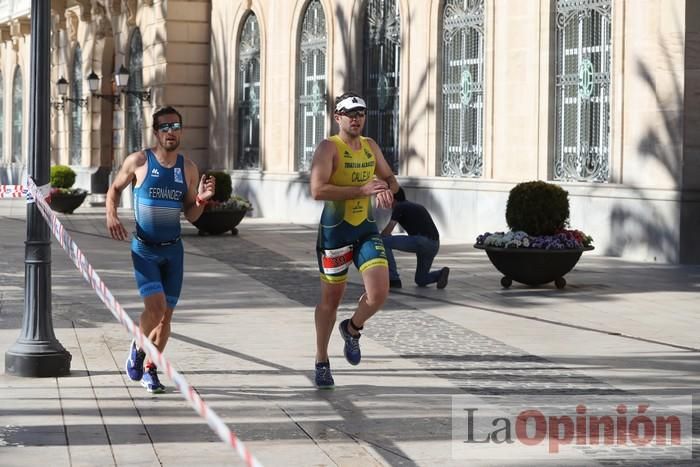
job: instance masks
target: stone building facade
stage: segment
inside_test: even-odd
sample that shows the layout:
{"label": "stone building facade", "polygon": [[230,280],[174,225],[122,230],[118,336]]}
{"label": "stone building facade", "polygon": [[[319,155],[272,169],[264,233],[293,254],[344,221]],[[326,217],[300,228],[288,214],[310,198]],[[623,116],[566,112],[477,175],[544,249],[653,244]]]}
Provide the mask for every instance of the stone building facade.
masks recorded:
{"label": "stone building facade", "polygon": [[282,2],[273,0],[212,0],[211,139],[209,165],[232,170],[238,191],[253,199],[258,214],[300,222],[315,221],[320,206],[308,196],[308,165],[314,144],[332,131],[332,98],[351,88],[362,92],[371,103],[365,133],[377,140],[411,198],[425,204],[435,216],[444,239],[469,243],[484,231],[506,230],[504,214],[508,192],[517,182],[538,179],[558,182],[570,193],[572,226],[593,235],[598,254],[661,262],[700,262],[700,244],[694,239],[700,231],[700,133],[699,128],[700,4],[683,0],[305,0]]}
{"label": "stone building facade", "polygon": [[[76,185],[94,192],[93,203],[103,200],[112,173],[129,153],[152,144],[151,116],[155,108],[166,103],[179,109],[188,128],[182,148],[201,165],[207,166],[208,140],[210,4],[206,1],[110,0],[52,0],[51,63],[52,102],[51,111],[51,162],[71,165],[78,174]],[[26,170],[28,129],[30,1],[0,1],[0,30],[3,39],[0,50],[3,101],[1,106],[3,155],[0,159],[0,182],[18,180]],[[128,72],[128,84],[124,89],[116,86],[114,75],[124,66]],[[68,82],[68,94],[62,98],[55,83],[62,78]],[[93,74],[99,79],[97,92],[91,94],[88,79]],[[22,112],[17,112],[14,102],[22,102]],[[130,205],[130,196],[125,196],[125,205]],[[16,136],[21,134],[22,145]]]}
{"label": "stone building facade", "polygon": [[[570,192],[572,226],[593,235],[597,253],[658,262],[700,262],[700,246],[694,237],[700,230],[700,134],[698,130],[700,85],[700,6],[685,0],[287,0],[53,0],[52,83],[65,76],[75,100],[87,98],[85,108],[68,100],[62,109],[52,106],[52,157],[55,162],[68,163],[80,171],[80,185],[102,193],[110,174],[130,150],[152,143],[149,118],[155,105],[172,104],[184,111],[184,149],[201,167],[230,171],[237,192],[252,199],[255,215],[295,222],[315,222],[322,207],[309,196],[308,171],[316,143],[333,132],[332,97],[351,89],[364,94],[370,105],[365,134],[376,139],[411,198],[423,203],[432,211],[445,241],[472,242],[478,233],[505,229],[505,205],[509,190],[520,181],[540,179],[557,182]],[[28,1],[0,1],[0,148],[0,183],[18,177],[26,160],[26,120],[16,118],[28,105]],[[110,78],[123,65],[129,69],[131,93],[119,92],[116,100],[91,96],[85,79],[93,70],[101,79],[101,94],[116,94]],[[150,100],[142,99],[144,89],[151,92]]]}

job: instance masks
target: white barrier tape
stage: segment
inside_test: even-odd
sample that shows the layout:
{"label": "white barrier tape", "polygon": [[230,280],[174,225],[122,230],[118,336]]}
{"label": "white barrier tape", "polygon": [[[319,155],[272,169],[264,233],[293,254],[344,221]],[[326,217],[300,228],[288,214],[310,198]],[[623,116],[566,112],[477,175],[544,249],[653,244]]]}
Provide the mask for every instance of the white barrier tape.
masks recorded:
{"label": "white barrier tape", "polygon": [[[51,187],[50,182],[46,184],[38,187],[36,187],[39,194],[41,194],[42,199],[45,199],[50,195],[51,191]],[[34,201],[33,197],[31,192],[27,192],[27,202],[29,203],[33,203]],[[31,180],[31,185],[35,186]]]}
{"label": "white barrier tape", "polygon": [[[86,280],[96,292],[98,296],[120,323],[124,325],[137,342],[140,348],[144,349],[152,360],[166,373],[193,408],[208,424],[225,443],[234,448],[242,460],[250,467],[262,467],[261,463],[249,452],[245,446],[212,409],[210,409],[194,388],[186,380],[181,374],[177,372],[150,340],[142,334],[140,330],[126,313],[122,306],[114,297],[60,222],[43,197],[38,197],[37,206],[47,222],[57,240]],[[28,194],[35,197],[39,189],[30,178],[28,185]],[[14,192],[15,188],[11,190],[7,187],[17,187],[12,185],[0,186],[0,194],[5,190]]]}
{"label": "white barrier tape", "polygon": [[[0,185],[0,199],[7,198],[19,198],[27,196],[27,203],[34,203],[34,196],[27,190],[27,186],[23,185]],[[47,198],[50,194],[52,189],[50,183],[37,187],[37,191],[41,194],[43,198]]]}
{"label": "white barrier tape", "polygon": [[25,197],[26,193],[26,187],[22,185],[0,185],[0,199],[9,198],[20,198]]}

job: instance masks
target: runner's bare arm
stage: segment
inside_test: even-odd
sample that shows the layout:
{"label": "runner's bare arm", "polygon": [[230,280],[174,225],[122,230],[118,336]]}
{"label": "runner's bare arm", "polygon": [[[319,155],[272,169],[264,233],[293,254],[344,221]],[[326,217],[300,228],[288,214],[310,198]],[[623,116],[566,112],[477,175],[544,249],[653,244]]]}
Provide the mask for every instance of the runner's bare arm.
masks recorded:
{"label": "runner's bare arm", "polygon": [[136,170],[146,163],[146,157],[142,150],[128,155],[119,170],[113,182],[108,191],[106,198],[106,225],[111,237],[117,240],[124,240],[128,239],[128,233],[119,219],[117,213],[117,209],[121,196],[122,191],[132,182],[136,175]]}
{"label": "runner's bare arm", "polygon": [[203,173],[200,179],[197,165],[192,161],[186,158],[185,169],[188,189],[184,199],[184,214],[188,221],[194,222],[201,216],[207,201],[214,195],[215,189],[215,177],[208,177]]}
{"label": "runner's bare arm", "polygon": [[375,141],[370,138],[366,138],[377,160],[375,172],[376,176],[387,184],[387,189],[381,192],[377,193],[377,206],[386,209],[391,208],[393,200],[393,194],[399,191],[400,186],[391,168],[385,158],[381,150]]}

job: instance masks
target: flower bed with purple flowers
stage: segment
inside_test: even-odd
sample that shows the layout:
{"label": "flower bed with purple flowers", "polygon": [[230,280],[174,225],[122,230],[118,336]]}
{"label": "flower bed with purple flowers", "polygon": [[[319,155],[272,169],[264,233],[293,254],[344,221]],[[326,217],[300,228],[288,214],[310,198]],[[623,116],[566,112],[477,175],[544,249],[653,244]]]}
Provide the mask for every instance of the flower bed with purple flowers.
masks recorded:
{"label": "flower bed with purple flowers", "polygon": [[493,233],[487,232],[477,237],[476,241],[476,245],[488,247],[507,248],[520,248],[554,250],[575,249],[580,249],[588,247],[592,245],[592,238],[581,231],[577,230],[572,230],[564,229],[552,235],[530,236],[526,232],[522,231],[497,232]]}

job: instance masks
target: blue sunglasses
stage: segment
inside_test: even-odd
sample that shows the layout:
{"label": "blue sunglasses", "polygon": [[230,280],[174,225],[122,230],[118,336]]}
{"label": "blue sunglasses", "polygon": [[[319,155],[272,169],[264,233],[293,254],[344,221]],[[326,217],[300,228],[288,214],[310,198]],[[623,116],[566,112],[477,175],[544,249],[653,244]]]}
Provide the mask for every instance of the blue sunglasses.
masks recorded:
{"label": "blue sunglasses", "polygon": [[158,131],[164,133],[165,133],[171,130],[176,131],[181,130],[182,126],[182,124],[178,122],[175,122],[171,123],[162,123],[157,126]]}

